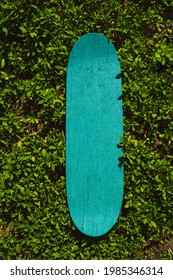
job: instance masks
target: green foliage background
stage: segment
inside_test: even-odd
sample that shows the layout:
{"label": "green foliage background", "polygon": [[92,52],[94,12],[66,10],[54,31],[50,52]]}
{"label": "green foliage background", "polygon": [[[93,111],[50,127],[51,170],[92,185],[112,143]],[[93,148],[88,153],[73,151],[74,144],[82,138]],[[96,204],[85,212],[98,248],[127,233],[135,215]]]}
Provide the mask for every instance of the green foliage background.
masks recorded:
{"label": "green foliage background", "polygon": [[[0,191],[0,259],[158,259],[172,259],[173,253],[173,139],[173,95],[172,91],[173,57],[173,2],[168,0],[147,1],[89,0],[85,1],[29,0],[2,0],[0,4]],[[80,36],[89,32],[99,32],[107,36],[114,44],[118,51],[123,74],[124,118],[124,139],[123,137],[125,174],[124,199],[121,214],[116,225],[108,235],[98,239],[88,238],[78,233],[72,224],[67,207],[65,187],[65,84],[66,70],[69,54],[73,45]]]}

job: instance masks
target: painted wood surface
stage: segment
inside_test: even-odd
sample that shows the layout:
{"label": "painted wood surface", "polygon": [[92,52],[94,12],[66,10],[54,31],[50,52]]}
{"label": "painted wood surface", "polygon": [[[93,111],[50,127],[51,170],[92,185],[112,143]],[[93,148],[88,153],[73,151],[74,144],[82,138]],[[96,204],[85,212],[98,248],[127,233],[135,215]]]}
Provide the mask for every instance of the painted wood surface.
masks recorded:
{"label": "painted wood surface", "polygon": [[76,227],[84,234],[95,237],[105,234],[115,225],[121,209],[123,194],[124,171],[121,163],[122,149],[118,147],[123,130],[122,91],[121,93],[122,84],[120,66],[117,53],[112,43],[104,36],[98,33],[90,33],[83,36],[77,41],[72,50],[69,58],[66,85],[66,184],[68,205],[71,217]]}

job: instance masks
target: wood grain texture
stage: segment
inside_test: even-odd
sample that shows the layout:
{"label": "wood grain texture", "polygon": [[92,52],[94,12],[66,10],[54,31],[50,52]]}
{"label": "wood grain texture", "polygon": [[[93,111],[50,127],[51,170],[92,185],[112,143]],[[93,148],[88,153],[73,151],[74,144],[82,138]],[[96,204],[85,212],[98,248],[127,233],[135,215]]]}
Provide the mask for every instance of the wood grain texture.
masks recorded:
{"label": "wood grain texture", "polygon": [[83,233],[90,236],[100,236],[108,232],[115,224],[120,212],[123,198],[123,190],[124,172],[122,164],[121,166],[122,149],[117,147],[120,142],[120,136],[123,136],[123,117],[121,92],[122,84],[120,66],[117,53],[112,43],[104,36],[98,33],[90,33],[83,36],[77,41],[72,50],[69,58],[66,85],[66,184],[68,205],[71,217],[76,227]]}

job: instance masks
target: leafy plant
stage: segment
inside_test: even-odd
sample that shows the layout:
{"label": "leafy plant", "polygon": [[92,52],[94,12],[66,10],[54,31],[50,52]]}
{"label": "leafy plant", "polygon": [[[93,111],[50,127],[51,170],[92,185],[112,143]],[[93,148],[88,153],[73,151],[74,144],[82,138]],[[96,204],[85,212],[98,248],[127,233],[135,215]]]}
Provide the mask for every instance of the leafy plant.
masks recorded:
{"label": "leafy plant", "polygon": [[[168,0],[150,1],[90,1],[59,1],[55,0],[17,1],[2,0],[0,4],[0,98],[0,205],[0,259],[145,259],[149,258],[172,259],[172,218],[173,199],[172,195],[173,173],[173,118],[172,71],[173,67],[172,22],[173,5]],[[99,239],[88,238],[77,232],[70,218],[66,201],[65,180],[65,82],[67,62],[72,46],[81,35],[90,32],[99,32],[106,35],[114,44],[119,54],[123,74],[124,120],[124,134],[123,141],[125,176],[123,207],[118,222],[108,235]],[[162,248],[160,244],[168,244]]]}

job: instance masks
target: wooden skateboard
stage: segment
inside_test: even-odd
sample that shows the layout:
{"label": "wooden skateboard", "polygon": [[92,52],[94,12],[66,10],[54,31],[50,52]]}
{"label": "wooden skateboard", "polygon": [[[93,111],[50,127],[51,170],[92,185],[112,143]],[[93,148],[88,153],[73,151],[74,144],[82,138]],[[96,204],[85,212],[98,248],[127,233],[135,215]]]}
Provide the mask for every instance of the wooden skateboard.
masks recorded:
{"label": "wooden skateboard", "polygon": [[123,136],[123,120],[122,97],[122,82],[119,62],[117,53],[112,43],[104,36],[98,33],[90,33],[82,36],[73,47],[69,58],[67,71],[66,88],[66,179],[67,201],[71,217],[76,227],[83,233],[89,236],[97,237],[106,234],[115,224],[120,213],[123,196],[124,169],[121,163],[122,155],[122,150],[119,146],[121,136]]}

